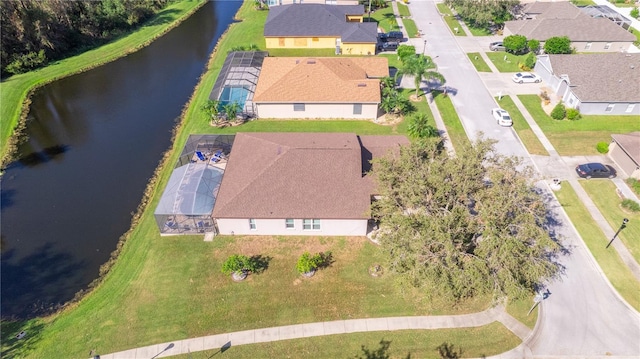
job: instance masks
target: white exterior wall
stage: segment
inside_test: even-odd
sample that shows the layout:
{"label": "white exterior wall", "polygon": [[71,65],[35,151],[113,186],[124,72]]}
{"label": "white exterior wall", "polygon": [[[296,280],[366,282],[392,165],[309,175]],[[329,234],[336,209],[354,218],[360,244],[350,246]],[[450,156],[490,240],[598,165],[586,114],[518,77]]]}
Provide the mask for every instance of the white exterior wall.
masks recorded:
{"label": "white exterior wall", "polygon": [[287,229],[285,226],[285,219],[254,219],[256,226],[256,230],[251,230],[249,226],[249,219],[217,219],[219,234],[224,235],[290,235],[301,236],[305,235],[312,236],[365,236],[367,232],[367,219],[352,219],[348,220],[330,219],[320,219],[320,230],[303,230],[303,219],[294,219],[294,229]]}
{"label": "white exterior wall", "polygon": [[[583,53],[594,52],[598,53],[609,52],[617,52],[626,51],[632,46],[632,42],[574,42],[572,40],[571,46],[575,48],[577,53]],[[605,50],[606,44],[610,44],[609,48]],[[587,48],[587,43],[591,44],[589,48]],[[541,42],[541,49],[543,45]]]}
{"label": "white exterior wall", "polygon": [[[609,111],[605,111],[610,103],[604,102],[597,103],[593,102],[580,102],[579,109],[582,114],[593,115],[627,115],[636,116],[640,115],[640,103],[624,103],[612,102],[614,108]],[[629,105],[633,105],[631,112],[627,112]]]}
{"label": "white exterior wall", "polygon": [[305,111],[294,111],[294,103],[255,103],[257,110],[257,116],[260,118],[306,118],[311,119],[315,118],[356,119],[376,119],[378,114],[378,104],[362,103],[362,114],[354,114],[354,103],[337,104],[329,103],[325,103],[321,104],[317,103],[305,103]]}

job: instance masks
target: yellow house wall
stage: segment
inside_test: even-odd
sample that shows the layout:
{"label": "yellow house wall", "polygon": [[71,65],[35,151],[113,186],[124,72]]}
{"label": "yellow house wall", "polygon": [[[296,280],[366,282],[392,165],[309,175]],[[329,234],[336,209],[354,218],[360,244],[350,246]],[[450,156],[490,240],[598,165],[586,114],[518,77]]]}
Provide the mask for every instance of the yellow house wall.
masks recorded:
{"label": "yellow house wall", "polygon": [[[280,38],[276,37],[266,37],[265,39],[267,48],[334,48],[336,45],[336,38],[334,37],[301,38],[285,37],[284,40],[284,47],[279,43],[281,43]],[[318,41],[314,41],[315,38]]]}
{"label": "yellow house wall", "polygon": [[348,43],[342,43],[341,47],[342,51],[342,54],[347,55],[375,55],[375,44]]}

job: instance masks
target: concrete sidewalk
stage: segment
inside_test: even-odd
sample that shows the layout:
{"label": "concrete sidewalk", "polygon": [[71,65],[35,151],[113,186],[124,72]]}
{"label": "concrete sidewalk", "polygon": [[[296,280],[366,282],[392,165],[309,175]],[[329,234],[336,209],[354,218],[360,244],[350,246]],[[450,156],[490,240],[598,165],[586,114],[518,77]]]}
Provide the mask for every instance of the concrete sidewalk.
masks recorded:
{"label": "concrete sidewalk", "polygon": [[498,321],[523,340],[531,335],[532,331],[507,313],[503,305],[499,305],[482,312],[472,314],[443,316],[425,316],[374,318],[347,320],[301,324],[242,331],[174,341],[108,354],[99,355],[101,359],[117,359],[160,358],[208,350],[225,350],[234,346],[320,336],[351,333],[404,330],[426,330],[456,328],[479,327]]}

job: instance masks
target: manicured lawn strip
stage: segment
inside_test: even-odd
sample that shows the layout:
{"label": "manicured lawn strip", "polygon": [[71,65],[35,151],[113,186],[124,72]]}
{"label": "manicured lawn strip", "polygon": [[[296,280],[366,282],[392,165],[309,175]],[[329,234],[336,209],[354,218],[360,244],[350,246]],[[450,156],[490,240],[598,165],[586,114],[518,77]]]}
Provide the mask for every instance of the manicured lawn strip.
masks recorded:
{"label": "manicured lawn strip", "polygon": [[455,109],[449,96],[444,96],[442,92],[433,91],[434,99],[446,127],[448,135],[454,148],[461,148],[464,142],[468,142],[469,140]]}
{"label": "manicured lawn strip", "polygon": [[508,111],[513,121],[513,127],[524,144],[530,154],[543,155],[548,156],[549,154],[537,137],[533,132],[531,128],[523,116],[514,103],[510,96],[503,96],[501,100],[496,99],[500,107]]}
{"label": "manicured lawn strip", "polygon": [[580,181],[582,186],[596,205],[611,227],[616,231],[620,228],[623,218],[629,219],[629,223],[620,232],[615,240],[621,240],[634,257],[636,262],[640,263],[640,213],[634,213],[622,210],[620,206],[622,200],[617,196],[615,184],[608,180],[594,180]]}
{"label": "manicured lawn strip", "polygon": [[[459,36],[467,36],[459,21],[453,16],[453,14],[448,6],[442,3],[436,5],[440,13],[443,14],[443,18],[445,22],[449,27],[454,35]],[[458,30],[456,33],[456,27]]]}
{"label": "manicured lawn strip", "polygon": [[635,35],[637,40],[636,39],[636,44],[639,43],[640,43],[640,32],[639,30],[634,28],[635,27],[630,27],[629,30]]}
{"label": "manicured lawn strip", "polygon": [[364,21],[374,21],[378,23],[378,27],[383,29],[385,33],[386,32],[399,29],[392,6],[389,4],[387,7],[377,10],[371,14],[370,20],[368,15],[364,17]]}
{"label": "manicured lawn strip", "polygon": [[[445,342],[454,344],[455,349],[463,349],[462,357],[484,357],[502,353],[518,345],[521,341],[501,324],[496,322],[482,327],[455,330],[445,329],[427,331],[423,330],[408,330],[355,333],[325,336],[238,346],[232,346],[221,355],[239,359],[268,358],[324,358],[328,359],[343,358],[352,358],[356,355],[362,355],[361,345],[372,351],[380,348],[380,340],[391,341],[390,346],[386,354],[393,358],[407,358],[408,353],[413,358],[439,358],[437,347]],[[210,359],[218,350],[210,350],[173,357],[179,359]]]}
{"label": "manicured lawn strip", "polygon": [[416,38],[420,37],[420,34],[418,33],[418,29],[415,23],[412,19],[403,19],[402,21],[406,30],[410,38]]}
{"label": "manicured lawn strip", "polygon": [[528,316],[527,314],[533,305],[534,303],[533,298],[527,298],[508,303],[506,309],[509,314],[531,329],[534,328],[537,320],[538,312],[537,306]]}
{"label": "manicured lawn strip", "polygon": [[398,11],[400,16],[405,17],[411,16],[410,10],[409,10],[408,6],[400,2],[397,2]]}
{"label": "manicured lawn strip", "polygon": [[571,0],[571,4],[572,3],[577,6],[581,6],[596,5],[596,4],[594,1],[590,0]]}
{"label": "manicured lawn strip", "polygon": [[[496,52],[487,52],[486,54],[494,64],[500,72],[521,72],[520,68],[518,66],[519,63],[524,61],[527,55],[515,55],[502,51]],[[505,55],[507,59],[505,62]]]}
{"label": "manicured lawn strip", "polygon": [[386,57],[388,60],[388,66],[391,68],[399,69],[400,68],[402,64],[397,54],[393,53],[382,53],[376,56],[382,57]]}
{"label": "manicured lawn strip", "polygon": [[609,240],[604,235],[602,231],[594,221],[570,185],[564,184],[560,190],[555,192],[556,196],[599,265],[613,286],[624,299],[636,310],[640,310],[640,284],[635,278],[629,269],[622,261],[615,250],[605,248]]}
{"label": "manicured lawn strip", "polygon": [[[215,133],[229,134],[233,134],[237,132],[343,132],[356,133],[364,135],[386,135],[395,134],[391,126],[383,126],[364,120],[287,120],[261,119],[246,123],[240,126],[235,126],[219,129],[215,129]],[[205,120],[194,128],[195,133],[213,132],[213,130]]]}
{"label": "manicured lawn strip", "polygon": [[572,156],[579,155],[597,155],[596,144],[602,141],[609,143],[611,140],[611,134],[616,133],[626,133],[640,130],[640,121],[638,116],[620,115],[582,115],[581,119],[577,121],[561,120],[563,121],[556,121],[546,114],[542,108],[540,100],[537,95],[517,95],[532,116],[536,121],[555,148],[562,155]]}
{"label": "manicured lawn strip", "polygon": [[467,53],[467,55],[474,66],[478,72],[492,72],[490,68],[486,63],[479,53]]}
{"label": "manicured lawn strip", "polygon": [[489,36],[493,35],[491,31],[489,29],[485,28],[481,28],[470,26],[467,23],[467,26],[469,30],[473,36]]}
{"label": "manicured lawn strip", "polygon": [[0,132],[0,157],[4,157],[8,150],[7,146],[22,113],[23,104],[29,92],[36,87],[41,86],[61,78],[93,68],[127,55],[143,47],[175,26],[202,5],[204,1],[183,1],[173,3],[159,13],[150,21],[131,34],[103,46],[63,60],[58,61],[44,68],[11,77],[1,82],[2,90],[0,94],[0,117],[2,121]]}

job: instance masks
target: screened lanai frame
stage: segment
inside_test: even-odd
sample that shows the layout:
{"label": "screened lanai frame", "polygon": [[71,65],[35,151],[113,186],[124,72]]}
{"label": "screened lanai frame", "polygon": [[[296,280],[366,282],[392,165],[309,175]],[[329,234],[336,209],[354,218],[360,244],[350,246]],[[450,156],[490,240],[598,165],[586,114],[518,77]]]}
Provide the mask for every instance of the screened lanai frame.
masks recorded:
{"label": "screened lanai frame", "polygon": [[239,102],[245,101],[241,113],[247,117],[255,117],[256,114],[254,105],[252,101],[264,58],[268,56],[268,52],[262,51],[233,51],[228,54],[211,92],[209,98],[220,101],[222,105],[241,99]]}
{"label": "screened lanai frame", "polygon": [[590,5],[582,7],[581,6],[581,10],[588,15],[595,18],[605,17],[612,21],[626,30],[628,30],[632,23],[632,21],[621,14],[610,8],[604,5]]}
{"label": "screened lanai frame", "polygon": [[227,159],[231,149],[235,135],[190,135],[187,141],[165,188],[154,214],[161,235],[190,234],[196,234],[216,231],[212,213],[219,188],[221,184]]}

